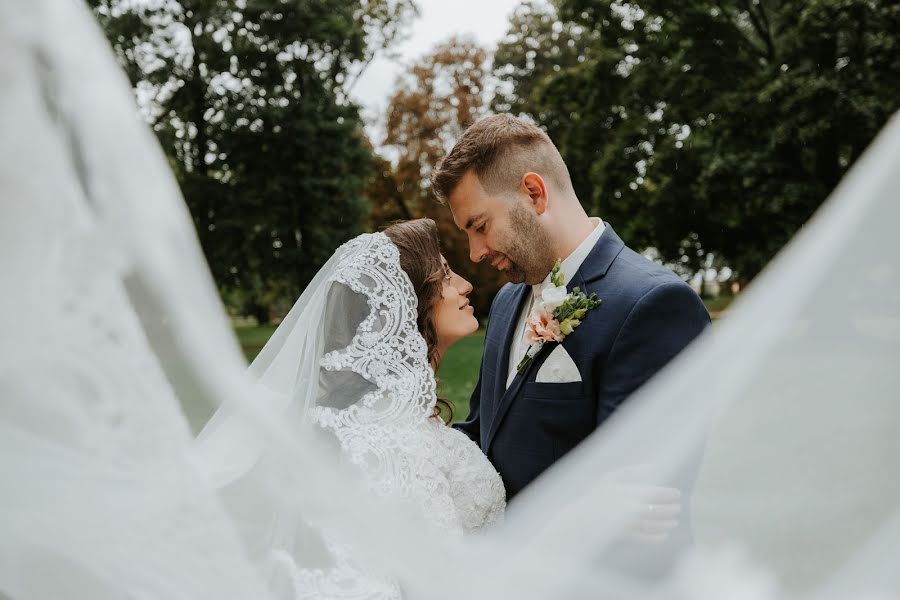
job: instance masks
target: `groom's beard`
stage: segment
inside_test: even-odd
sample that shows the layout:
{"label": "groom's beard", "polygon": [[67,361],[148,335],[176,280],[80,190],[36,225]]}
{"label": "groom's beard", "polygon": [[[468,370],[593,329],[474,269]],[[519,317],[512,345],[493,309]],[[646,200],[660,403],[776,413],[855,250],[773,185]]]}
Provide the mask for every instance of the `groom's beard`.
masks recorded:
{"label": "groom's beard", "polygon": [[[484,260],[502,272],[511,283],[520,283],[524,281],[526,277],[526,272],[507,254],[499,252],[493,252],[486,256]],[[508,263],[509,267],[501,268],[502,263]],[[515,245],[512,250],[516,250]]]}
{"label": "groom's beard", "polygon": [[535,285],[541,283],[550,272],[556,259],[540,254],[529,248],[521,246],[517,243],[512,245],[507,253],[492,254],[488,259],[492,263],[496,257],[505,258],[511,264],[508,268],[502,271],[510,282],[516,284],[524,282],[529,285]]}
{"label": "groom's beard", "polygon": [[520,283],[524,282],[526,278],[526,274],[524,270],[517,265],[512,259],[508,259],[510,262],[510,267],[504,272],[508,280],[513,283]]}
{"label": "groom's beard", "polygon": [[534,285],[541,283],[550,272],[557,258],[547,254],[553,246],[552,241],[546,231],[539,224],[536,217],[520,206],[516,206],[510,213],[510,222],[512,236],[507,247],[500,253],[507,258],[511,264],[504,272],[510,282]]}

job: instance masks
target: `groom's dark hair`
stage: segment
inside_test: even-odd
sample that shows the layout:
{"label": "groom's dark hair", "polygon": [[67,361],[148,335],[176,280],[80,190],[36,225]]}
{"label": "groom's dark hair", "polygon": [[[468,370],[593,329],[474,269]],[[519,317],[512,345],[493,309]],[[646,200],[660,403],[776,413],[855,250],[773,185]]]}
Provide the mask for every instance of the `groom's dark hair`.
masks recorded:
{"label": "groom's dark hair", "polygon": [[562,190],[572,190],[572,185],[568,170],[559,152],[547,134],[537,126],[507,114],[498,114],[483,118],[471,125],[459,138],[450,153],[437,164],[431,175],[432,188],[437,199],[443,204],[452,193],[465,173],[473,171],[486,191],[493,194],[517,189],[525,172],[533,172],[550,179]]}

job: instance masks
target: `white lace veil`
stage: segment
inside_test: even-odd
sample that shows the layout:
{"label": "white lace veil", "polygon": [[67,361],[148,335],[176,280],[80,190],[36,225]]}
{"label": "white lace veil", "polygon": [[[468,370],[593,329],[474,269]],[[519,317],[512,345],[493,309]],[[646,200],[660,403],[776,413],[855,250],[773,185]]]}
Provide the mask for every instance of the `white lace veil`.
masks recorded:
{"label": "white lace veil", "polygon": [[[2,0],[0,6],[0,283],[0,482],[0,593],[14,598],[265,597],[265,585],[249,563],[229,516],[187,459],[192,437],[180,404],[203,404],[227,397],[234,381],[240,381],[241,359],[211,283],[187,213],[163,155],[129,99],[129,87],[85,7],[75,2],[21,2]],[[188,297],[207,309],[173,308]],[[237,377],[216,374],[223,367]]]}
{"label": "white lace veil", "polygon": [[[401,267],[398,247],[383,233],[363,234],[341,246],[319,271],[250,366],[251,402],[265,404],[258,409],[269,410],[302,443],[310,439],[332,449],[335,456],[360,468],[368,487],[381,495],[408,499],[417,490],[408,484],[416,475],[410,442],[416,435],[415,429],[432,416],[436,400],[434,375],[427,357],[427,345],[417,327],[417,298],[413,285]],[[211,475],[244,533],[252,532],[249,544],[260,549],[260,560],[290,556],[301,566],[309,554],[310,540],[317,546],[322,542],[303,519],[297,504],[278,502],[266,509],[259,495],[261,472],[277,472],[279,457],[266,456],[273,450],[240,401],[222,406],[198,435],[196,453],[201,469]],[[321,434],[327,430],[334,438]]]}
{"label": "white lace veil", "polygon": [[[398,250],[384,233],[364,234],[341,246],[317,274],[248,369],[256,393],[296,423],[316,422],[340,435],[344,429],[381,425],[396,427],[420,422],[431,415],[436,401],[434,375],[428,363],[426,343],[416,327],[417,299],[411,282],[400,266]],[[257,459],[264,440],[251,443],[240,432],[246,419],[237,407],[224,405],[198,435],[198,453],[220,485],[244,473]],[[351,449],[357,458],[370,453],[363,447]]]}
{"label": "white lace veil", "polygon": [[[900,484],[897,478],[900,366],[900,254],[893,249],[900,216],[900,121],[890,123],[811,222],[716,326],[628,402],[614,419],[517,497],[502,529],[463,540],[437,536],[403,503],[369,495],[358,471],[334,460],[333,436],[305,435],[287,405],[306,411],[309,389],[292,385],[301,399],[262,392],[259,382],[299,367],[276,361],[295,340],[289,334],[272,341],[283,351],[261,355],[249,379],[167,165],[150,132],[137,120],[128,86],[85,7],[69,2],[0,0],[0,203],[0,331],[0,592],[15,598],[91,597],[264,598],[284,595],[260,569],[267,539],[252,507],[289,509],[299,522],[275,525],[273,532],[290,531],[298,565],[311,568],[327,557],[303,529],[312,524],[353,547],[355,558],[399,582],[408,598],[664,598],[668,599],[893,598],[900,587]],[[672,482],[691,464],[697,473],[686,502],[695,535],[667,577],[646,576],[646,551],[623,549],[620,540],[642,498],[641,487],[624,503],[613,472],[641,463],[650,483]],[[245,417],[240,429],[264,460],[215,475],[221,481],[250,482],[237,502],[202,471],[184,414],[197,406],[219,406]],[[427,411],[426,395],[416,410]]]}

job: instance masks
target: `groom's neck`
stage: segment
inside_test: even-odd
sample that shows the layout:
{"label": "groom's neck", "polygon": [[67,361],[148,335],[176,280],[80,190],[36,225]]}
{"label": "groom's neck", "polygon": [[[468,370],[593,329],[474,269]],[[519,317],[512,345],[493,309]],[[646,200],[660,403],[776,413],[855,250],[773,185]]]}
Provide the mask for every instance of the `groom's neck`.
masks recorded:
{"label": "groom's neck", "polygon": [[563,260],[573,253],[576,249],[593,231],[595,224],[586,213],[577,198],[573,197],[561,203],[558,214],[554,220],[554,238],[556,242],[557,257]]}

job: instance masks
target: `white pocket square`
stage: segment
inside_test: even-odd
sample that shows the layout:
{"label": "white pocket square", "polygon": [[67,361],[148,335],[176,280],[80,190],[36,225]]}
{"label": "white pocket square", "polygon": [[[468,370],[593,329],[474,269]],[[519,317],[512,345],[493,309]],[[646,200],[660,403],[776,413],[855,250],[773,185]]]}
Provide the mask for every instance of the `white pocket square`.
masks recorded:
{"label": "white pocket square", "polygon": [[561,383],[580,382],[582,381],[580,373],[575,363],[562,345],[558,345],[550,354],[541,366],[536,376],[535,382],[540,383]]}

